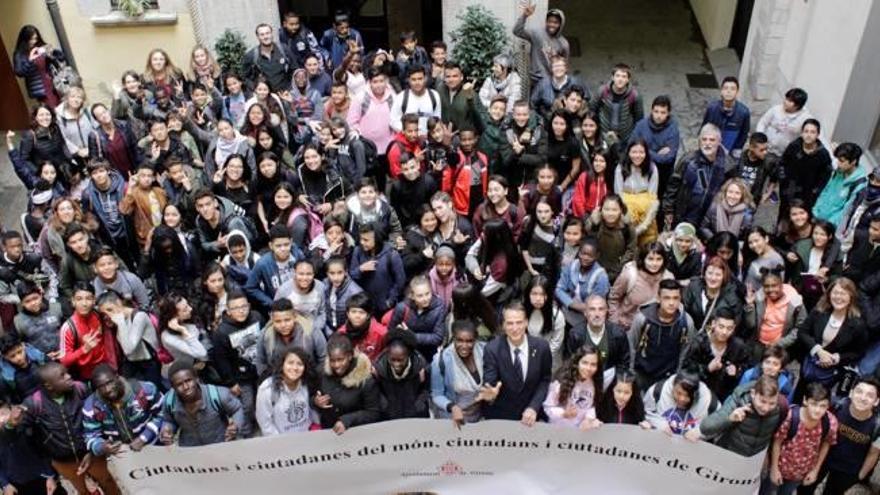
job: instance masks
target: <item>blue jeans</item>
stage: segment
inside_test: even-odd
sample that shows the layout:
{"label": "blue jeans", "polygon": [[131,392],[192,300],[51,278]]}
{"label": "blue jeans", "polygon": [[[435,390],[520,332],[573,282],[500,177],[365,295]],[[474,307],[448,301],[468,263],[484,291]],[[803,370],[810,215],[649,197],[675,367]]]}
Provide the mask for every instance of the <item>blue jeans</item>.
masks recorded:
{"label": "blue jeans", "polygon": [[877,341],[869,346],[865,354],[858,364],[858,369],[861,376],[867,376],[873,374],[880,366],[880,341]]}

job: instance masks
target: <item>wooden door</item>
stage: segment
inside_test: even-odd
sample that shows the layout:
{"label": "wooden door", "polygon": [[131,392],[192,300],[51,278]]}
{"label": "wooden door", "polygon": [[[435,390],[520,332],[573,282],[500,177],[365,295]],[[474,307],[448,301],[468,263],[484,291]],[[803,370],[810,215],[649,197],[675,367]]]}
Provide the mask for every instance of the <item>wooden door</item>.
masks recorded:
{"label": "wooden door", "polygon": [[24,129],[28,127],[29,120],[28,111],[20,88],[10,58],[6,56],[7,51],[1,36],[0,38],[0,95],[3,95],[3,105],[0,105],[0,129],[5,130],[14,129],[12,130]]}

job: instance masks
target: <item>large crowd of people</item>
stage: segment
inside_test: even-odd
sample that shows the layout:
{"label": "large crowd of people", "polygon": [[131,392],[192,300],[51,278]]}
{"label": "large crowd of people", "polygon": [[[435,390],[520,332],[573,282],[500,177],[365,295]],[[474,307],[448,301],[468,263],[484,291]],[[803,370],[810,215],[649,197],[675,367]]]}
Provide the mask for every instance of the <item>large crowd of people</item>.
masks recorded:
{"label": "large crowd of people", "polygon": [[803,89],[793,88],[754,125],[736,78],[727,76],[705,113],[694,150],[686,149],[669,97],[660,95],[646,109],[631,66],[613,66],[606,83],[592,89],[570,71],[563,12],[552,8],[541,21],[527,3],[511,34],[530,42],[528,74],[518,74],[509,53],[496,56],[486,81],[472,81],[439,40],[424,47],[413,32],[402,32],[397,50],[365,46],[350,17],[339,13],[324,34],[311,31],[297,13],[285,13],[280,27],[260,23],[239,72],[222,71],[208,47],[196,46],[185,66],[178,66],[161,47],[148,53],[143,71],[121,66],[120,89],[111,102],[89,102],[82,87],[55,88],[51,69],[65,58],[30,25],[21,29],[13,62],[35,104],[30,130],[6,135],[10,159],[30,198],[18,225],[3,225],[0,264],[0,482],[4,495],[65,493],[59,475],[81,493],[119,493],[105,461],[117,453],[161,444],[185,447],[332,428],[337,435],[360,425],[401,418],[432,417],[462,425],[488,418],[585,430],[621,422],[717,445],[747,457],[769,449],[760,493],[811,493],[824,481],[824,494],[839,494],[870,477],[880,453],[880,381],[880,173],[870,171],[856,143],[825,144]]}

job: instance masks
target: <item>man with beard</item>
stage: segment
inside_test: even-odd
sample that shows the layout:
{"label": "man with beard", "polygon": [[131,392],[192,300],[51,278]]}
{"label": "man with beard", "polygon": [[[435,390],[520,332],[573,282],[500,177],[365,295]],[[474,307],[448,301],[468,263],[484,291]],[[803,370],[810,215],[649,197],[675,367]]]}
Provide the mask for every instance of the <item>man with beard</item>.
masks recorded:
{"label": "man with beard", "polygon": [[85,401],[83,408],[83,424],[86,446],[94,457],[105,457],[120,453],[124,444],[134,451],[140,451],[144,446],[154,444],[157,440],[161,421],[160,414],[162,403],[162,394],[154,383],[122,378],[110,365],[103,364],[97,366],[92,374],[91,384],[94,391]]}
{"label": "man with beard", "polygon": [[162,411],[162,425],[159,435],[160,443],[171,446],[177,433],[179,447],[201,446],[235,440],[244,423],[244,416],[241,403],[227,388],[201,383],[191,363],[179,359],[171,365],[168,375],[172,388],[163,398]]}
{"label": "man with beard", "polygon": [[728,155],[721,145],[721,134],[719,129],[711,124],[706,124],[700,129],[699,140],[699,149],[686,155],[677,163],[662,200],[662,206],[666,224],[670,227],[681,222],[699,224],[719,190],[725,179],[725,171],[729,168],[727,165]]}
{"label": "man with beard", "polygon": [[263,22],[256,27],[255,33],[259,44],[248,51],[242,59],[242,75],[248,84],[248,88],[254,88],[260,74],[265,77],[272,91],[278,92],[290,89],[292,72],[296,68],[293,64],[294,56],[286,45],[275,43],[273,37],[273,28]]}
{"label": "man with beard", "polygon": [[303,24],[299,14],[295,12],[291,11],[285,14],[283,19],[282,28],[279,32],[279,41],[282,45],[286,46],[293,56],[292,62],[294,67],[300,68],[304,66],[305,56],[312,54],[316,55],[322,68],[324,64],[324,54],[318,43],[317,39],[311,30]]}

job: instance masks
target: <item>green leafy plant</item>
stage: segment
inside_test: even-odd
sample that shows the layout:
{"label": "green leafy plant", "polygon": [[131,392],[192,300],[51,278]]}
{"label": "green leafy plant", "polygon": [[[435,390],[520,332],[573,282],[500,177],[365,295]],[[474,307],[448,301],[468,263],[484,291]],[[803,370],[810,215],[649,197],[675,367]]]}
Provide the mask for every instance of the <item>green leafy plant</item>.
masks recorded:
{"label": "green leafy plant", "polygon": [[150,8],[150,0],[117,0],[116,4],[116,8],[128,17],[139,17],[143,15],[146,9]]}
{"label": "green leafy plant", "polygon": [[227,28],[216,41],[214,47],[218,63],[224,73],[233,71],[241,75],[241,67],[243,58],[247,50],[243,35],[236,31]]}
{"label": "green leafy plant", "polygon": [[453,42],[452,59],[459,63],[467,77],[480,81],[491,75],[492,61],[493,57],[503,52],[508,45],[508,37],[503,24],[492,12],[482,5],[470,5],[461,13],[457,17],[461,23],[450,35]]}

